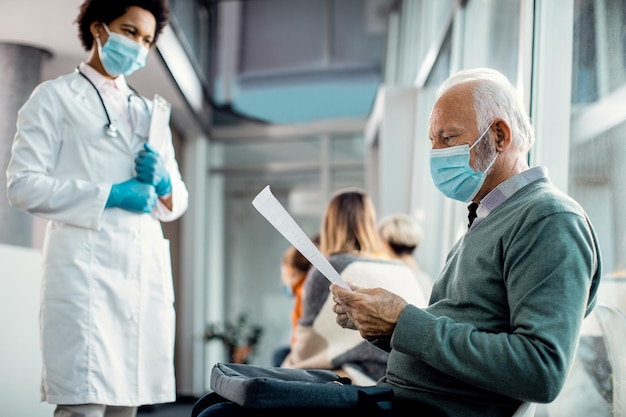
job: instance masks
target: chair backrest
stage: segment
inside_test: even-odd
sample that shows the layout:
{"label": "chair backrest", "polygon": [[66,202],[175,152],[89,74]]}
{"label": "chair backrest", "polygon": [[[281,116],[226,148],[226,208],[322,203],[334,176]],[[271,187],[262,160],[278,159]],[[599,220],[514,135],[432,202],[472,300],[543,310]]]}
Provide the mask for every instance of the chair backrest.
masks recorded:
{"label": "chair backrest", "polygon": [[626,344],[623,339],[626,334],[626,313],[615,305],[610,305],[600,302],[595,307],[592,313],[585,319],[573,364],[564,386],[558,397],[551,404],[538,404],[536,413],[536,417],[626,417]]}
{"label": "chair backrest", "polygon": [[623,342],[626,335],[626,314],[620,309],[614,306],[602,305],[598,305],[594,310],[598,323],[602,330],[607,352],[612,369],[613,409],[613,417],[626,417],[626,343]]}
{"label": "chair backrest", "polygon": [[523,402],[513,415],[512,417],[535,417],[536,403],[528,402]]}

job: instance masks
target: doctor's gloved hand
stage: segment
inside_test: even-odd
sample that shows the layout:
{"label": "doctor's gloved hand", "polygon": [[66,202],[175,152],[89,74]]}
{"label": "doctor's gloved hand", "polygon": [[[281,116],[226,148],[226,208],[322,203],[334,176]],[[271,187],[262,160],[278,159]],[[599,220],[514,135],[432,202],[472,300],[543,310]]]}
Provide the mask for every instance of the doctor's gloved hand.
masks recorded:
{"label": "doctor's gloved hand", "polygon": [[110,192],[105,208],[116,207],[129,211],[141,213],[150,213],[156,205],[157,199],[157,195],[153,186],[145,183],[134,178],[127,181],[113,185]]}
{"label": "doctor's gloved hand", "polygon": [[144,149],[139,152],[135,160],[135,167],[137,174],[136,178],[145,183],[151,184],[155,187],[157,195],[164,196],[169,194],[173,191],[169,174],[166,169],[162,159],[158,152],[147,143],[144,144]]}

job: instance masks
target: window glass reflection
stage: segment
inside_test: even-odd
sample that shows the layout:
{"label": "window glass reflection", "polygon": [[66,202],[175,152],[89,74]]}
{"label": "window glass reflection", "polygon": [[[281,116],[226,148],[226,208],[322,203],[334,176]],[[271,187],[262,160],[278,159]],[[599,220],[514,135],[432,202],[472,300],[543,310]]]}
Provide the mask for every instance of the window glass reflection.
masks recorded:
{"label": "window glass reflection", "polygon": [[498,0],[478,0],[468,2],[466,9],[465,26],[463,40],[463,59],[465,68],[480,67],[484,66],[493,68],[503,73],[514,83],[517,81],[518,60],[519,56],[521,5],[519,0],[502,1]]}
{"label": "window glass reflection", "polygon": [[626,277],[626,219],[621,210],[626,202],[626,188],[623,184],[626,173],[626,51],[626,9],[622,0],[603,0],[595,1],[575,0],[574,6],[572,92],[572,107],[569,178],[569,193],[585,207],[596,227],[603,252],[604,266],[607,277]]}
{"label": "window glass reflection", "polygon": [[215,13],[215,8],[211,9],[207,3],[201,2],[194,0],[170,0],[170,4],[173,15],[173,25],[180,31],[176,34],[184,39],[184,43],[189,46],[189,51],[193,56],[188,57],[196,62],[204,72],[205,76],[210,76],[209,42],[212,36],[211,29],[211,13]]}

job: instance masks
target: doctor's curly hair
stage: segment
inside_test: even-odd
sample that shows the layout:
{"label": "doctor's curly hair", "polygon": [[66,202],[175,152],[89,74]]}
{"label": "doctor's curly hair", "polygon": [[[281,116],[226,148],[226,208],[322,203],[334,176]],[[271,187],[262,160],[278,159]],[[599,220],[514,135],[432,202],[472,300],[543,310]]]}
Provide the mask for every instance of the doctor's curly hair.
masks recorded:
{"label": "doctor's curly hair", "polygon": [[84,49],[88,52],[92,47],[94,38],[89,28],[93,22],[102,22],[107,24],[125,14],[129,7],[136,6],[151,12],[155,18],[156,22],[156,27],[154,37],[152,44],[156,44],[157,39],[164,27],[168,24],[170,16],[170,11],[168,0],[85,0],[79,8],[79,14],[75,22],[79,27],[79,38]]}

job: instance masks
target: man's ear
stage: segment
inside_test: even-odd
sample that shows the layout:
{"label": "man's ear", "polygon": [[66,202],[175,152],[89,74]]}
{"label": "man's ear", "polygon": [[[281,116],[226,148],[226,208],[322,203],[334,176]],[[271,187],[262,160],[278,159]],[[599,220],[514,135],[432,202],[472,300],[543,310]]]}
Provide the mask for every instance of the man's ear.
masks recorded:
{"label": "man's ear", "polygon": [[501,119],[496,119],[492,126],[492,130],[494,130],[496,134],[496,148],[500,153],[508,148],[512,141],[511,132],[511,128],[505,120]]}

